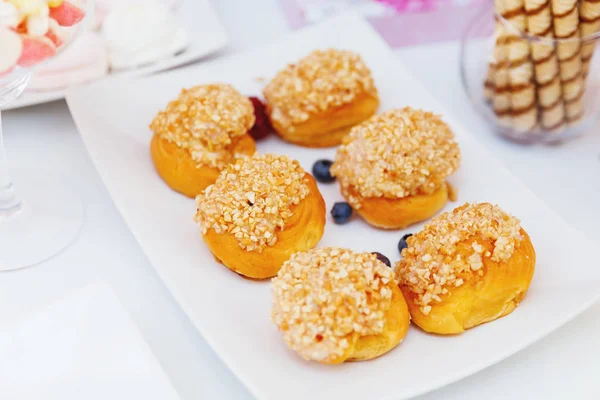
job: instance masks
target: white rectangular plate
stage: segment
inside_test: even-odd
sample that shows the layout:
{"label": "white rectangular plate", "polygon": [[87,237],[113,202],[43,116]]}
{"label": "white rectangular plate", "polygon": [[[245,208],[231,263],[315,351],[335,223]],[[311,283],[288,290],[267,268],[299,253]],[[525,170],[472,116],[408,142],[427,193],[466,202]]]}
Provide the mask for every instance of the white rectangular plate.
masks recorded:
{"label": "white rectangular plate", "polygon": [[[132,78],[152,74],[192,62],[211,54],[225,47],[228,42],[227,33],[209,0],[195,0],[191,1],[182,1],[176,12],[177,19],[186,29],[190,43],[185,50],[173,56],[142,67],[126,70],[113,72],[101,79],[106,79],[117,76]],[[46,103],[64,98],[68,88],[56,90],[46,91],[26,91],[16,100],[6,105],[1,109],[6,110]]]}
{"label": "white rectangular plate", "polygon": [[[482,369],[522,349],[568,321],[597,299],[600,286],[600,271],[593,247],[537,198],[476,142],[395,58],[386,45],[362,19],[349,13],[286,37],[268,46],[231,58],[134,82],[102,84],[75,90],[66,97],[73,116],[91,156],[116,205],[157,271],[208,342],[258,399],[341,399],[352,400],[405,398],[436,388]],[[381,110],[408,105],[441,113],[455,131],[462,150],[463,160],[460,170],[451,180],[459,192],[459,202],[447,205],[446,211],[467,201],[490,201],[519,217],[532,238],[539,257],[535,277],[529,293],[520,307],[510,316],[453,337],[432,336],[412,328],[403,343],[389,354],[373,361],[330,366],[306,362],[287,349],[275,327],[269,322],[270,302],[269,282],[256,282],[242,279],[214,261],[192,219],[195,209],[194,201],[170,191],[155,172],[149,154],[150,131],[147,126],[157,111],[178,94],[182,87],[218,81],[231,83],[245,94],[259,94],[261,86],[256,77],[270,77],[287,63],[294,62],[314,49],[328,47],[351,49],[361,54],[371,68],[381,97]],[[383,252],[394,262],[398,260],[397,242],[404,232],[389,232],[372,229],[358,218],[343,226],[334,225],[329,218],[321,245],[339,245],[358,250]],[[316,159],[333,157],[335,149],[309,149],[293,146],[273,137],[257,145],[260,152],[284,153],[298,159],[308,171]],[[341,200],[337,185],[319,185],[328,207]]]}
{"label": "white rectangular plate", "polygon": [[107,285],[91,285],[70,294],[65,298],[6,327],[0,327],[0,391],[3,399],[20,400],[38,399],[51,400],[131,400],[135,399],[156,400],[177,400],[179,397],[132,320],[119,301],[116,295]]}

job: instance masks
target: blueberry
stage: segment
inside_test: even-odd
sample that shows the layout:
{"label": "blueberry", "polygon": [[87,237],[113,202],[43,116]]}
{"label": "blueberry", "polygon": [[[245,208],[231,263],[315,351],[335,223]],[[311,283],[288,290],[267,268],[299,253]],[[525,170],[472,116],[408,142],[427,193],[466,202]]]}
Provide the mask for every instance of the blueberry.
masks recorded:
{"label": "blueberry", "polygon": [[391,264],[389,259],[384,255],[378,252],[372,252],[372,254],[376,255],[377,259],[382,262],[389,267],[391,267]]}
{"label": "blueberry", "polygon": [[346,202],[336,202],[331,210],[331,214],[336,224],[343,224],[347,223],[352,215],[353,211],[350,205]]}
{"label": "blueberry", "polygon": [[329,183],[334,181],[336,179],[331,174],[330,169],[333,163],[332,161],[324,159],[315,162],[312,169],[313,175],[318,182],[325,183]]}
{"label": "blueberry", "polygon": [[406,240],[412,235],[410,232],[409,234],[405,234],[400,240],[398,244],[398,249],[401,254],[402,252],[402,250],[408,247],[407,241]]}

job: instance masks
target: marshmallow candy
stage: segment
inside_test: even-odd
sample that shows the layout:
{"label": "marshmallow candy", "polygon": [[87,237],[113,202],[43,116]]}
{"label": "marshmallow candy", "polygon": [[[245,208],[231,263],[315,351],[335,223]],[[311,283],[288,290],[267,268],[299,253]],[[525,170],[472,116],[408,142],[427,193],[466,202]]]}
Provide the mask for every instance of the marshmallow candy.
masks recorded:
{"label": "marshmallow candy", "polygon": [[23,50],[23,42],[20,36],[13,31],[5,27],[0,26],[0,76],[9,73],[17,64]]}

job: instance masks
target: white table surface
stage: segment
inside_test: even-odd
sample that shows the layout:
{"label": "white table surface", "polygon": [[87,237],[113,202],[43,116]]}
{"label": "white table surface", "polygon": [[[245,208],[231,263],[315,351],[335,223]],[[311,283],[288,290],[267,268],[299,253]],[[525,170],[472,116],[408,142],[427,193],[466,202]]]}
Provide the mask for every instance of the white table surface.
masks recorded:
{"label": "white table surface", "polygon": [[[3,113],[6,146],[11,167],[35,167],[61,174],[79,190],[86,207],[87,221],[79,240],[64,253],[37,267],[0,275],[0,326],[26,312],[35,309],[87,284],[104,281],[113,287],[130,313],[183,400],[212,399],[251,399],[250,395],[211,350],[180,309],[156,274],[119,215],[101,182],[83,146],[64,101]],[[491,135],[486,125],[474,115],[461,89],[458,77],[458,43],[398,50],[398,56],[439,100],[514,172],[565,219],[594,240],[600,240],[600,127],[581,139],[553,147],[523,147],[507,143]],[[535,345],[495,366],[454,384],[417,398],[421,400],[446,399],[563,399],[568,397],[584,399],[600,399],[600,305],[599,303],[564,327]],[[214,0],[232,40],[230,52],[263,43],[289,30],[276,0]]]}

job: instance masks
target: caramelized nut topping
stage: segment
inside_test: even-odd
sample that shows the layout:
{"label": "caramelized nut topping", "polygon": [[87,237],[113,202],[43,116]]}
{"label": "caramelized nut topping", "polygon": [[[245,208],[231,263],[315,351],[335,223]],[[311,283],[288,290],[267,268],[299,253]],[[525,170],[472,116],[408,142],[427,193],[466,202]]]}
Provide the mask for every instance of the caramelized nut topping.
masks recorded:
{"label": "caramelized nut topping", "polygon": [[[497,206],[488,203],[472,204],[468,203],[450,212],[444,213],[434,218],[424,226],[423,230],[407,239],[408,247],[402,251],[403,258],[396,266],[396,276],[401,285],[407,287],[417,295],[415,301],[423,314],[428,315],[433,304],[441,302],[441,296],[446,295],[450,287],[458,287],[476,275],[483,275],[483,259],[488,258],[496,262],[505,262],[512,256],[515,248],[522,240],[520,221],[504,212]],[[485,243],[491,243],[491,250],[486,250]]]}
{"label": "caramelized nut topping", "polygon": [[268,154],[261,155],[256,154],[251,157],[237,160],[234,164],[227,165],[214,184],[206,188],[204,192],[196,197],[197,211],[195,218],[204,234],[211,228],[220,234],[227,233],[235,236],[241,248],[249,251],[256,251],[260,253],[267,246],[273,246],[277,241],[277,230],[284,230],[286,220],[293,215],[293,208],[301,202],[309,193],[304,171],[297,162],[285,156]]}
{"label": "caramelized nut topping", "polygon": [[327,111],[328,109],[350,103],[359,95],[366,93],[376,95],[377,92],[370,71],[359,55],[349,51],[330,49],[314,51],[295,64],[291,64],[281,71],[268,83],[263,92],[268,106],[271,111],[270,116],[272,120],[293,131],[293,125],[307,121],[311,115]]}
{"label": "caramelized nut topping", "polygon": [[190,151],[192,157],[200,166],[205,165],[221,169],[227,164],[233,161],[235,156],[227,148],[234,138],[244,135],[253,125],[255,120],[253,106],[249,99],[241,94],[231,86],[226,84],[211,84],[197,86],[187,89],[183,89],[177,98],[169,103],[164,111],[159,111],[149,127],[156,134]]}
{"label": "caramelized nut topping", "polygon": [[332,174],[339,179],[343,194],[355,208],[360,208],[360,201],[348,192],[351,187],[363,197],[368,198],[378,197],[401,198],[412,195],[433,193],[444,184],[447,177],[456,171],[460,162],[460,152],[451,130],[439,117],[431,113],[406,107],[402,109],[394,109],[375,116],[353,128],[342,144],[337,150],[334,164],[331,169]]}
{"label": "caramelized nut topping", "polygon": [[342,248],[318,248],[305,252],[297,253],[284,263],[277,276],[272,281],[273,305],[272,320],[283,333],[285,342],[305,359],[321,361],[331,361],[342,356],[350,346],[353,334],[361,336],[377,334],[382,332],[384,328],[386,311],[390,308],[392,296],[391,286],[396,284],[392,270],[370,253],[358,253]]}

